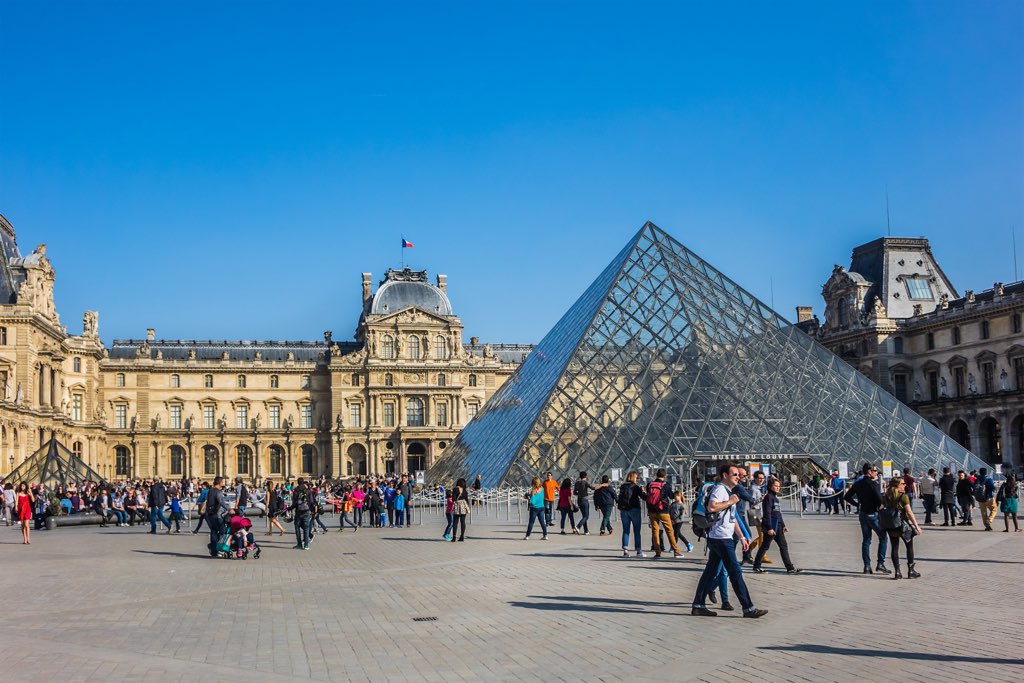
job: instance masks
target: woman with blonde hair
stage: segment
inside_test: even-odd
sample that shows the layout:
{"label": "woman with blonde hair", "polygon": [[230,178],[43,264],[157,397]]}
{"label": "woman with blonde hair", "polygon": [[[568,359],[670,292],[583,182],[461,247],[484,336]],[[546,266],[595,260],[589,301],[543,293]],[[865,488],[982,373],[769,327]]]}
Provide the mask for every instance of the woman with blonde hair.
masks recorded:
{"label": "woman with blonde hair", "polygon": [[525,536],[523,540],[528,540],[532,532],[535,521],[539,521],[543,533],[542,540],[547,540],[547,532],[548,526],[546,520],[546,516],[544,496],[544,490],[539,477],[532,477],[530,491],[526,496],[529,507],[529,518],[528,525]]}
{"label": "woman with blonde hair", "polygon": [[899,562],[899,543],[901,539],[906,547],[908,566],[907,578],[917,578],[921,576],[915,569],[915,563],[913,543],[913,536],[923,533],[914,515],[909,497],[906,493],[906,484],[902,476],[894,476],[889,481],[883,502],[885,510],[880,514],[880,518],[887,518],[891,521],[882,524],[888,534],[891,546],[891,558],[894,570],[894,579],[903,579]]}

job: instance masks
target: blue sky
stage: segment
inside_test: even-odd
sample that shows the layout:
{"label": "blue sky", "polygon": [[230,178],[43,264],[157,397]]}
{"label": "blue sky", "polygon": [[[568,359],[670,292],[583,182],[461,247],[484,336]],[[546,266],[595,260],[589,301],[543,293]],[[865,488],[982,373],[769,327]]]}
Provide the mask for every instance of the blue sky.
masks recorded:
{"label": "blue sky", "polygon": [[1015,227],[1024,263],[1024,2],[837,3],[385,2],[360,3],[0,2],[0,211],[14,224],[23,253],[44,241],[57,270],[57,306],[72,333],[80,331],[82,310],[97,309],[103,340],[143,336],[150,326],[163,338],[315,339],[331,328],[337,340],[350,338],[359,314],[360,273],[398,266],[402,234],[415,244],[408,264],[449,275],[449,294],[470,335],[497,342],[537,342],[645,220],[652,220],[789,318],[800,303],[822,308],[820,289],[835,262],[847,265],[853,246],[885,234],[888,185],[893,236],[928,236],[942,267],[961,291],[1014,280],[1011,234]]}

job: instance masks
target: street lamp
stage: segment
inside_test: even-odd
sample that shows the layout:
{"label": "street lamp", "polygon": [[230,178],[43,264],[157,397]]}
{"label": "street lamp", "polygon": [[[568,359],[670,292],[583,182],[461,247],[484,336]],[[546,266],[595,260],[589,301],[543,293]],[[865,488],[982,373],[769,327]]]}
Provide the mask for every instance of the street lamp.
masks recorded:
{"label": "street lamp", "polygon": [[10,468],[9,473],[13,473],[14,467],[15,457],[13,451],[12,451],[10,456],[9,458],[10,464]]}

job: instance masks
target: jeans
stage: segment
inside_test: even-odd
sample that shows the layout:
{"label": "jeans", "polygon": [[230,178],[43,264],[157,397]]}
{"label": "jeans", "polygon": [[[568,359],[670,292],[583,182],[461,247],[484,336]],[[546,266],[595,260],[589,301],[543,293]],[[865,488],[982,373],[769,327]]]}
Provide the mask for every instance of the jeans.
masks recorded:
{"label": "jeans", "polygon": [[570,507],[561,507],[559,508],[561,520],[560,524],[561,526],[561,530],[564,532],[566,517],[568,516],[570,523],[571,528],[576,529],[575,516]]}
{"label": "jeans", "polygon": [[790,558],[788,544],[786,539],[784,530],[780,527],[774,536],[766,533],[763,538],[763,541],[755,557],[753,564],[754,568],[760,568],[765,554],[769,549],[774,541],[778,545],[781,557],[787,570],[793,570],[794,566]]}
{"label": "jeans", "polygon": [[323,532],[327,532],[328,530],[322,520],[320,514],[315,514],[317,515],[312,516],[310,527],[311,531],[317,524],[323,531]]}
{"label": "jeans", "polygon": [[654,512],[649,515],[650,524],[652,531],[652,542],[656,555],[660,556],[664,545],[661,541],[661,529],[667,533],[669,543],[674,553],[679,552],[672,523],[668,513],[660,513]]}
{"label": "jeans", "polygon": [[935,494],[923,494],[923,501],[925,513],[925,524],[929,524],[932,523],[932,515],[935,510]]}
{"label": "jeans", "polygon": [[170,530],[171,525],[165,516],[162,508],[161,508],[155,506],[150,509],[150,519],[151,533],[156,533],[158,520]]}
{"label": "jeans", "polygon": [[862,533],[862,559],[865,567],[870,567],[871,563],[870,556],[870,549],[872,532],[878,535],[879,539],[877,551],[877,565],[884,565],[888,547],[888,538],[881,528],[877,512],[868,514],[859,513],[859,520]]}
{"label": "jeans", "polygon": [[680,521],[680,522],[673,523],[672,528],[676,538],[677,542],[687,546],[691,545],[687,538],[685,536],[683,532],[684,522]]}
{"label": "jeans", "polygon": [[614,507],[609,505],[601,508],[602,518],[600,529],[600,532],[605,532],[612,533],[611,516]]}
{"label": "jeans", "polygon": [[395,509],[391,503],[387,507],[387,513],[388,523],[389,527],[394,526],[395,520]]}
{"label": "jeans", "polygon": [[349,519],[348,512],[342,511],[339,516],[339,529],[343,530],[346,524],[346,523],[354,529],[358,528],[352,520]]}
{"label": "jeans", "polygon": [[735,593],[745,613],[756,608],[750,597],[742,575],[742,569],[736,558],[735,551],[737,541],[733,538],[723,539],[707,538],[708,560],[699,582],[692,606],[698,608],[705,607],[705,597],[715,586],[716,579],[721,569],[726,571]]}
{"label": "jeans", "polygon": [[127,524],[127,516],[124,510],[115,509],[111,509],[110,512],[114,515],[117,520],[117,524]]}
{"label": "jeans", "polygon": [[210,531],[210,542],[208,546],[211,557],[217,557],[217,546],[224,529],[224,520],[218,515],[207,515],[206,518]]}
{"label": "jeans", "polygon": [[580,497],[577,502],[579,508],[580,518],[579,527],[582,527],[584,533],[589,533],[588,523],[590,514],[590,505],[588,500],[584,497]]}
{"label": "jeans", "polygon": [[546,522],[548,526],[553,526],[554,522],[553,516],[554,506],[554,501],[544,500],[544,508],[545,512]]}
{"label": "jeans", "polygon": [[802,512],[806,512],[807,510],[808,503],[810,499],[809,497],[802,496],[801,499],[802,508]]}
{"label": "jeans", "polygon": [[546,520],[546,510],[542,508],[533,508],[531,507],[529,511],[529,520],[526,535],[527,539],[531,535],[535,521],[539,521],[544,537],[547,537],[547,530],[548,526]]}
{"label": "jeans", "polygon": [[[180,523],[182,519],[182,513],[172,512],[170,517],[170,521],[174,523],[176,533],[180,532]],[[170,528],[170,525],[167,527]]]}
{"label": "jeans", "polygon": [[454,525],[454,514],[451,512],[446,512],[446,519],[447,523],[445,531],[443,535],[446,537],[450,535]]}
{"label": "jeans", "polygon": [[957,518],[955,509],[953,503],[943,503],[941,506],[943,510],[944,525],[951,525],[956,524],[956,520]]}
{"label": "jeans", "polygon": [[404,522],[404,513],[405,513],[404,509],[400,510],[396,509],[394,513],[395,515],[395,526],[399,527],[403,526]]}
{"label": "jeans", "polygon": [[961,522],[968,523],[972,522],[972,516],[973,500],[966,498],[962,498],[958,500],[961,510]]}
{"label": "jeans", "polygon": [[300,513],[296,510],[293,522],[298,547],[308,547],[310,540],[310,529],[312,518],[308,512],[304,513]]}
{"label": "jeans", "polygon": [[626,510],[620,510],[620,519],[623,527],[622,534],[622,548],[625,550],[629,548],[630,527],[632,526],[636,552],[641,552],[641,512],[639,508]]}
{"label": "jeans", "polygon": [[405,524],[408,528],[412,526],[412,518],[411,511],[412,507],[410,503],[408,497],[406,500],[406,507],[404,511],[404,516]]}
{"label": "jeans", "polygon": [[356,527],[363,527],[363,507],[355,507],[353,513]]}

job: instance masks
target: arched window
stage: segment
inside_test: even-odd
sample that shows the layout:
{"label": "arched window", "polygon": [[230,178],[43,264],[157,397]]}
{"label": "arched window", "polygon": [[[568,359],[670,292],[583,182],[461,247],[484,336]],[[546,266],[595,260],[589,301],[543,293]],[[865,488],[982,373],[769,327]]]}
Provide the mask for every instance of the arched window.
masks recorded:
{"label": "arched window", "polygon": [[395,346],[394,339],[389,335],[385,335],[382,340],[381,357],[385,359],[395,359]]}
{"label": "arched window", "polygon": [[170,473],[173,475],[183,475],[184,454],[185,455],[184,449],[180,446],[175,445],[170,447]]}
{"label": "arched window", "polygon": [[213,374],[205,374],[204,377],[204,388],[213,388]]}
{"label": "arched window", "polygon": [[270,388],[274,389],[279,388],[279,375],[270,375],[269,384],[270,382]]}
{"label": "arched window", "polygon": [[394,381],[392,373],[386,373],[384,377],[384,382],[385,386],[394,386]]}
{"label": "arched window", "polygon": [[301,471],[304,473],[313,473],[314,448],[310,445],[303,445],[301,448]]}
{"label": "arched window", "polygon": [[124,446],[119,446],[115,448],[115,475],[120,476],[126,476],[129,474],[130,462],[130,452],[128,448]]}
{"label": "arched window", "polygon": [[170,377],[170,388],[180,388],[180,375],[176,374],[172,374]]}
{"label": "arched window", "polygon": [[236,388],[246,388],[246,376],[241,374],[236,377]]}
{"label": "arched window", "polygon": [[415,360],[420,358],[420,340],[418,336],[414,335],[410,335],[408,342],[407,358]]}
{"label": "arched window", "polygon": [[354,388],[360,386],[360,377],[358,373],[353,373],[351,376],[351,384]]}
{"label": "arched window", "polygon": [[206,445],[203,449],[204,475],[214,475],[217,471],[218,450],[215,446]]}
{"label": "arched window", "polygon": [[445,359],[447,355],[447,346],[445,338],[440,335],[436,335],[434,342],[434,359]]}
{"label": "arched window", "polygon": [[125,387],[125,373],[116,373],[116,387]]}
{"label": "arched window", "polygon": [[840,326],[846,326],[848,323],[848,314],[847,303],[845,299],[841,299],[838,303],[838,320]]}
{"label": "arched window", "polygon": [[437,378],[437,385],[440,386],[446,386],[446,376],[443,374],[439,374]]}
{"label": "arched window", "polygon": [[236,449],[237,455],[237,474],[248,474],[250,470],[250,458],[251,450],[245,445],[238,445]]}
{"label": "arched window", "polygon": [[406,408],[407,418],[407,426],[424,426],[424,408],[423,403],[420,399],[413,397],[408,400]]}
{"label": "arched window", "polygon": [[477,376],[474,374],[470,374],[468,377],[468,386],[472,387],[476,387],[477,385]]}
{"label": "arched window", "polygon": [[269,447],[269,458],[270,474],[282,474],[283,472],[284,450],[279,446],[273,445]]}

